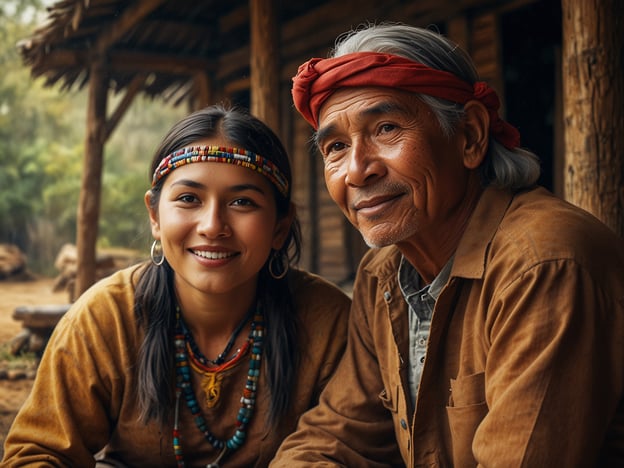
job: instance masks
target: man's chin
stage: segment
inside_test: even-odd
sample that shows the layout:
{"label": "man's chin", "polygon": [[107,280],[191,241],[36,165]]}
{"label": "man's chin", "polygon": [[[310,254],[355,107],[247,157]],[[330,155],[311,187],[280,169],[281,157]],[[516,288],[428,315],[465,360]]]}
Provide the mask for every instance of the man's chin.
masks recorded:
{"label": "man's chin", "polygon": [[359,231],[368,247],[373,248],[379,248],[395,244],[407,239],[416,232],[416,226],[400,227],[386,223],[383,225],[377,225],[373,226],[369,229],[360,229]]}
{"label": "man's chin", "polygon": [[368,233],[367,234],[360,232],[364,241],[369,248],[379,248],[387,246],[393,244],[392,240],[384,236],[375,235]]}

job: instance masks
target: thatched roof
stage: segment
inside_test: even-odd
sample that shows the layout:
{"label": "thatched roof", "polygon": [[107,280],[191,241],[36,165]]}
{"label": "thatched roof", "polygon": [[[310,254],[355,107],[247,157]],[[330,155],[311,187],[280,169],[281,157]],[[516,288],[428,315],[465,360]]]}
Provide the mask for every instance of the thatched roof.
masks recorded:
{"label": "thatched roof", "polygon": [[[125,0],[61,0],[47,8],[48,20],[29,37],[20,42],[18,47],[26,65],[31,68],[34,77],[44,77],[47,86],[58,85],[63,89],[80,89],[88,83],[90,58],[99,54],[107,57],[112,89],[117,92],[129,87],[136,75],[147,75],[147,80],[142,91],[151,96],[183,98],[188,92],[195,72],[209,73],[217,79],[236,79],[248,75],[249,57],[249,2],[237,0],[218,1],[210,0],[143,0],[132,2]],[[277,8],[282,21],[288,21],[310,6],[310,2],[290,0]]]}
{"label": "thatched roof", "polygon": [[[81,89],[89,80],[89,68],[95,56],[106,57],[111,87],[116,93],[134,85],[147,95],[179,100],[192,96],[193,74],[200,73],[210,76],[211,84],[220,83],[233,89],[244,89],[249,75],[250,45],[250,0],[61,0],[48,7],[48,20],[28,38],[20,42],[19,49],[26,65],[31,68],[34,77],[44,77],[47,85],[58,85],[62,89]],[[465,0],[435,0],[407,2],[400,0],[342,0],[338,1],[274,0],[278,23],[279,49],[274,52],[279,55],[283,81],[289,80],[302,59],[318,53],[326,53],[333,39],[345,30],[366,22],[389,21],[402,21],[425,25],[445,20],[468,8],[474,10],[480,5],[514,3],[509,1]],[[131,84],[141,77],[141,85]]]}

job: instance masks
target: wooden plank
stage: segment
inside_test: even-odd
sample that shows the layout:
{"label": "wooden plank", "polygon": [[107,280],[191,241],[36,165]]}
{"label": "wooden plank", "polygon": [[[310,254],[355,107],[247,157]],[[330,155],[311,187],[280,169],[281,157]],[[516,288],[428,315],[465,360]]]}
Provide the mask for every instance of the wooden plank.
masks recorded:
{"label": "wooden plank", "polygon": [[250,52],[251,102],[250,107],[251,113],[261,119],[272,129],[276,131],[279,125],[279,52],[278,45],[276,8],[274,0],[251,0],[250,5]]}
{"label": "wooden plank", "polygon": [[24,306],[17,306],[12,315],[13,319],[21,322],[23,327],[28,328],[53,328],[67,311],[71,306],[71,304],[52,304],[48,305]]}

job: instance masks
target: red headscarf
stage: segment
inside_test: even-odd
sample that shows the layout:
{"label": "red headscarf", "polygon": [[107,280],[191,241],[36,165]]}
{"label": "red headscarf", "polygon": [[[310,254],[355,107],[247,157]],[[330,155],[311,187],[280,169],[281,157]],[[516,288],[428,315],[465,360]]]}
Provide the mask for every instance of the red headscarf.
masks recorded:
{"label": "red headscarf", "polygon": [[409,59],[395,55],[372,52],[357,52],[329,59],[313,58],[300,66],[297,74],[293,79],[292,94],[295,106],[304,118],[317,130],[320,107],[332,93],[341,88],[368,87],[377,86],[393,88],[416,93],[424,94],[462,104],[472,100],[478,100],[484,104],[490,114],[490,132],[492,137],[511,150],[520,145],[520,135],[517,129],[500,118],[498,114],[500,103],[496,92],[484,82],[476,82],[474,86],[451,73],[435,69]]}

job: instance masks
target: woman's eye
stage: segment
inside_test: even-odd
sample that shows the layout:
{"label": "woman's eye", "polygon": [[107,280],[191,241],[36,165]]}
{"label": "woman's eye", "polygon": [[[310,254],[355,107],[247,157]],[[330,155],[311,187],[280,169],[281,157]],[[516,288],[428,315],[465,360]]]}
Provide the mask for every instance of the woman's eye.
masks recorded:
{"label": "woman's eye", "polygon": [[232,204],[234,206],[253,207],[258,205],[252,200],[244,198],[240,198],[233,201]]}
{"label": "woman's eye", "polygon": [[177,200],[182,202],[185,203],[193,203],[197,201],[197,198],[194,196],[189,194],[185,194],[178,197]]}

